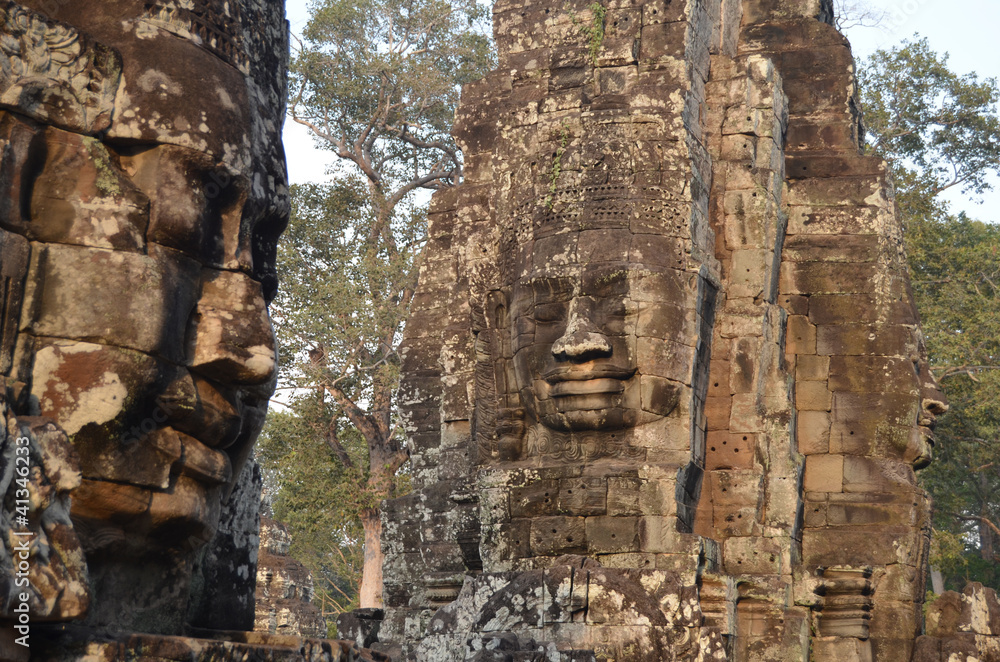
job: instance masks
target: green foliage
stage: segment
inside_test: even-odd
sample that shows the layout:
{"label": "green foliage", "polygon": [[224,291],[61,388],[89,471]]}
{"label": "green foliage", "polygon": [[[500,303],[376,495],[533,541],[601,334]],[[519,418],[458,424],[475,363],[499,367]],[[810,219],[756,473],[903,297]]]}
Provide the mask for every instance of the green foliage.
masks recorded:
{"label": "green foliage", "polygon": [[549,191],[546,197],[545,204],[546,208],[551,210],[557,186],[557,182],[562,170],[562,157],[565,152],[569,137],[569,133],[567,128],[564,123],[561,128],[559,146],[556,150],[550,174],[550,182]]}
{"label": "green foliage", "polygon": [[998,537],[982,519],[1000,523],[1000,342],[1000,227],[971,220],[962,215],[930,221],[911,219],[907,239],[915,292],[934,371],[948,397],[951,412],[939,420],[936,430],[935,460],[921,475],[922,484],[934,496],[935,560],[950,588],[960,588],[967,579],[1000,588],[1000,576],[994,564]]}
{"label": "green foliage", "polygon": [[[304,558],[323,559],[332,568],[328,594],[359,595],[362,608],[380,606],[381,584],[376,580],[381,552],[378,534],[380,501],[406,489],[403,467],[409,456],[396,417],[394,398],[399,369],[397,349],[414,289],[426,234],[426,198],[415,197],[416,190],[449,187],[461,179],[461,157],[450,133],[462,83],[481,77],[494,61],[486,27],[487,9],[472,0],[316,0],[311,4],[312,15],[292,62],[289,107],[290,119],[308,127],[322,147],[332,150],[341,160],[327,184],[292,187],[292,221],[278,248],[278,268],[284,283],[271,309],[283,360],[282,387],[295,393],[289,414],[275,418],[267,430],[275,445],[295,452],[271,454],[277,516],[296,522],[292,534],[304,537],[293,545]],[[303,488],[292,462],[314,463],[316,492]],[[363,571],[357,564],[359,544],[365,544]]]}
{"label": "green foliage", "polygon": [[[398,204],[382,233],[377,212],[360,178],[344,175],[327,184],[292,187],[293,214],[278,249],[278,265],[284,281],[272,308],[283,363],[282,376],[283,388],[293,391],[288,413],[272,415],[265,430],[261,461],[272,477],[275,517],[289,525],[293,543],[292,554],[325,580],[324,591],[316,591],[326,612],[356,606],[363,545],[360,518],[367,509],[377,511],[381,499],[399,490],[398,464],[387,469],[388,476],[372,475],[372,447],[399,453],[403,440],[392,424],[388,398],[398,382],[398,360],[394,350],[407,309],[426,230],[425,212],[414,205]],[[386,419],[381,426],[373,422],[377,416]]]}
{"label": "green foliage", "polygon": [[394,387],[399,367],[392,351],[407,310],[408,294],[415,285],[416,271],[426,232],[426,210],[415,204],[399,204],[385,224],[381,222],[360,178],[344,175],[326,184],[310,184],[292,187],[293,214],[277,251],[283,282],[273,306],[281,354],[285,357],[283,379],[295,387],[308,388],[330,380],[354,402],[372,398],[375,388]]}
{"label": "green foliage", "polygon": [[973,195],[990,189],[989,177],[1000,169],[1000,123],[997,106],[1000,93],[995,79],[979,80],[975,74],[959,75],[948,69],[947,56],[937,56],[924,38],[890,50],[875,52],[859,72],[861,99],[869,132],[868,149],[886,158],[891,167],[903,222],[912,283],[932,368],[950,404],[949,413],[937,421],[934,462],[920,474],[921,483],[934,499],[932,563],[942,572],[947,588],[960,589],[966,581],[978,581],[1000,589],[1000,528],[1000,337],[1000,227],[951,214],[937,195],[955,185]]}
{"label": "green foliage", "polygon": [[588,8],[591,12],[591,22],[586,23],[579,19],[575,12],[571,10],[569,14],[572,22],[580,31],[588,43],[588,53],[591,63],[596,66],[598,56],[602,47],[605,34],[604,27],[604,22],[607,11],[605,7],[598,2],[593,2]]}
{"label": "green foliage", "polygon": [[413,184],[407,191],[443,180],[452,184],[461,171],[460,158],[449,133],[462,84],[477,79],[494,63],[487,28],[488,10],[473,0],[317,0],[311,4],[312,16],[291,67],[290,112],[292,119],[311,127],[322,146],[355,163],[384,193]]}
{"label": "green foliage", "polygon": [[358,513],[365,502],[363,460],[365,454],[364,441],[356,433],[341,442],[358,461],[350,468],[339,462],[326,446],[322,422],[330,419],[329,405],[310,395],[298,398],[292,411],[271,413],[256,447],[256,454],[264,472],[266,492],[271,496],[274,519],[287,524],[292,542],[289,554],[304,564],[313,573],[317,601],[325,614],[336,613],[356,607],[362,566],[363,545]]}
{"label": "green foliage", "polygon": [[948,69],[948,56],[934,53],[926,39],[918,39],[893,49],[876,51],[859,70],[858,77],[870,150],[887,158],[893,171],[904,219],[928,214],[930,202],[941,192],[958,185],[969,194],[981,193],[990,188],[989,177],[1000,161],[1000,122],[997,105],[1000,100],[1000,90],[995,79],[980,80],[975,73],[959,75]]}

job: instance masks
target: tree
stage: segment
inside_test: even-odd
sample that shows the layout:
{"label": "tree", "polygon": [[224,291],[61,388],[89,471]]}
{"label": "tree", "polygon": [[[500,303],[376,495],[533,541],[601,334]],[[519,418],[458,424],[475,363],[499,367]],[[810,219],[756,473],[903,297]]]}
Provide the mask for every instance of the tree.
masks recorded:
{"label": "tree", "polygon": [[950,587],[960,589],[964,581],[975,580],[1000,589],[1000,576],[995,563],[1000,560],[1000,420],[1000,254],[1000,227],[971,220],[962,214],[933,220],[916,219],[909,224],[907,240],[914,288],[935,373],[950,402],[950,413],[941,419],[936,431],[935,462],[921,473],[921,482],[935,500],[934,526],[937,540],[935,560]]}
{"label": "tree", "polygon": [[[297,400],[295,411],[272,412],[258,441],[255,452],[263,470],[266,496],[274,517],[288,526],[291,536],[290,555],[311,570],[315,585],[315,599],[324,617],[344,612],[356,607],[363,560],[363,537],[359,517],[365,495],[357,486],[364,484],[363,461],[366,453],[364,441],[357,433],[345,435],[340,442],[352,459],[350,466],[339,462],[327,448],[323,426],[332,416],[328,405],[311,393]],[[333,619],[328,619],[328,625],[334,625]]]}
{"label": "tree", "polygon": [[[449,134],[462,83],[479,78],[492,64],[491,47],[483,21],[487,11],[473,0],[317,0],[291,68],[289,118],[308,127],[321,147],[333,151],[341,160],[327,184],[292,188],[293,216],[279,252],[279,268],[285,283],[273,306],[277,333],[285,361],[282,378],[296,393],[290,404],[294,416],[276,419],[273,434],[292,444],[322,438],[325,452],[345,470],[333,478],[347,482],[357,492],[346,501],[356,505],[364,538],[364,558],[359,600],[362,607],[381,606],[382,568],[380,502],[399,490],[399,473],[409,455],[395,415],[393,396],[398,376],[397,347],[415,285],[426,230],[425,199],[415,196],[416,191],[453,186],[461,180],[461,156]],[[356,433],[363,441],[363,457],[352,454],[344,440]],[[308,420],[310,434],[299,438],[292,428]]]}
{"label": "tree", "polygon": [[980,80],[975,73],[959,75],[948,69],[948,54],[941,56],[932,51],[926,39],[918,39],[889,50],[877,50],[860,69],[858,77],[869,149],[887,159],[890,165],[904,219],[928,215],[944,191],[957,187],[974,196],[991,188],[990,175],[997,172],[1000,159],[1000,118],[997,113],[1000,91],[994,78]]}
{"label": "tree", "polygon": [[990,176],[1000,170],[1000,124],[997,107],[1000,91],[994,79],[979,80],[975,74],[959,75],[948,69],[948,57],[935,54],[923,38],[875,53],[859,70],[859,85],[868,133],[868,149],[888,159],[903,221],[912,282],[933,370],[950,403],[950,412],[939,420],[936,432],[935,462],[921,473],[921,482],[934,498],[934,563],[944,573],[949,588],[960,588],[963,581],[976,580],[1000,589],[1000,575],[994,563],[1000,560],[1000,339],[1000,228],[951,213],[939,194],[955,186],[972,195],[991,189]]}
{"label": "tree", "polygon": [[834,22],[838,30],[843,33],[856,27],[878,27],[887,17],[889,12],[873,7],[865,0],[836,0],[834,4],[835,14]]}

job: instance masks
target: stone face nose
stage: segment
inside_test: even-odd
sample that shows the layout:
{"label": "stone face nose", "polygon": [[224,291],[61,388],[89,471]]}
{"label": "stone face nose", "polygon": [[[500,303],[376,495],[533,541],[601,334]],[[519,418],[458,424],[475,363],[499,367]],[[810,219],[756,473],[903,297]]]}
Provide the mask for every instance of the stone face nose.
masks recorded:
{"label": "stone face nose", "polygon": [[583,309],[575,300],[571,307],[566,329],[562,336],[552,344],[552,353],[558,359],[580,361],[609,356],[613,350],[607,337],[603,335]]}
{"label": "stone face nose", "polygon": [[210,270],[205,270],[202,292],[193,319],[191,360],[190,367],[205,376],[228,384],[252,386],[269,383],[273,379],[277,369],[277,361],[275,341],[266,306],[258,283],[242,273]]}

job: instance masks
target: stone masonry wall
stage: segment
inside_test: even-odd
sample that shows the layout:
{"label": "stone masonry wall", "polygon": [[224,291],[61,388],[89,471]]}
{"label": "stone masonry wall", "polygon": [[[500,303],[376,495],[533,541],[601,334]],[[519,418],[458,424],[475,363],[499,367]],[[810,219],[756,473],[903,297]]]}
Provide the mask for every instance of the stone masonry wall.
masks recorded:
{"label": "stone masonry wall", "polygon": [[[884,162],[861,153],[863,127],[856,102],[853,59],[827,0],[616,0],[591,4],[498,2],[493,11],[500,66],[483,80],[465,87],[455,131],[467,160],[464,184],[433,197],[429,248],[404,342],[401,401],[412,445],[415,492],[385,508],[386,618],[375,647],[414,660],[571,660],[910,661],[922,625],[930,506],[913,473],[931,460],[933,418],[947,409],[928,368],[903,256],[901,230]],[[937,626],[937,639],[920,639],[919,654],[934,660],[962,637]]]}

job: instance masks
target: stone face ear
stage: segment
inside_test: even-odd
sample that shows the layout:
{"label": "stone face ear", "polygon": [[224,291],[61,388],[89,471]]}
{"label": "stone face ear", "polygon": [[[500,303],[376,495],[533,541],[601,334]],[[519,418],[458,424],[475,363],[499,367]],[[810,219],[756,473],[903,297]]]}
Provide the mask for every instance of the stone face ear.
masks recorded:
{"label": "stone face ear", "polygon": [[507,293],[501,290],[492,290],[487,294],[484,308],[486,316],[487,328],[498,330],[509,330],[509,297]]}
{"label": "stone face ear", "polygon": [[83,547],[70,516],[70,496],[81,484],[79,457],[63,431],[49,420],[36,417],[15,417],[7,399],[8,388],[14,386],[0,376],[0,475],[4,475],[3,490],[4,513],[0,520],[0,570],[3,574],[4,599],[0,615],[14,623],[18,623],[19,613],[28,613],[31,620],[65,620],[82,618],[87,612],[92,597]]}
{"label": "stone face ear", "polygon": [[501,290],[491,290],[485,297],[483,311],[486,328],[481,330],[477,337],[477,350],[475,430],[480,462],[517,460],[521,456],[524,432],[523,411],[513,374],[512,357],[512,335],[508,294]]}

